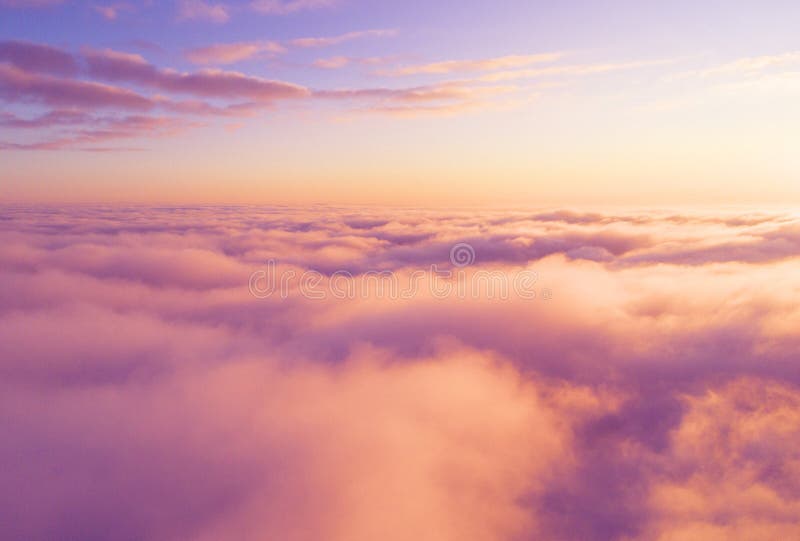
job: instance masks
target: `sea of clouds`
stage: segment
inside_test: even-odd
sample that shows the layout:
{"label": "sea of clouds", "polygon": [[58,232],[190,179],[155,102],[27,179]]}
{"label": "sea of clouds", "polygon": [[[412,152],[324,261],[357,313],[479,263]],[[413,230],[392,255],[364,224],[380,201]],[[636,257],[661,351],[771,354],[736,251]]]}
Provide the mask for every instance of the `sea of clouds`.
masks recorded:
{"label": "sea of clouds", "polygon": [[[27,540],[533,541],[742,541],[800,539],[800,216],[786,212],[605,212],[253,207],[14,207],[0,211],[0,538]],[[332,277],[381,271],[405,280],[422,269],[418,290],[399,299],[375,293],[348,297],[307,295],[298,279],[280,294],[254,295],[250,282],[271,263],[279,276],[314,273],[315,287],[326,292]],[[435,295],[428,286],[432,264],[456,281],[483,270],[510,276],[535,272],[535,296]],[[475,256],[464,262],[450,259],[453,246],[467,245]]]}

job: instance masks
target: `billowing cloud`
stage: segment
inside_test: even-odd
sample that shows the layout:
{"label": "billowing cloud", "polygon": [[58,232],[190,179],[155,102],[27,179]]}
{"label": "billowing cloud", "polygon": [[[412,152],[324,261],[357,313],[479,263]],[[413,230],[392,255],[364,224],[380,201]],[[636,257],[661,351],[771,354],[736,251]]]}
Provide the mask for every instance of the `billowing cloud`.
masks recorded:
{"label": "billowing cloud", "polygon": [[743,541],[749,539],[790,539],[800,535],[800,523],[797,518],[800,507],[800,456],[795,448],[800,432],[800,393],[796,387],[762,380],[744,378],[699,396],[686,397],[687,410],[681,424],[671,433],[671,453],[662,459],[661,472],[650,488],[648,498],[650,525],[658,539],[698,539]]}
{"label": "billowing cloud", "polygon": [[[48,134],[37,141],[8,141],[0,143],[4,150],[46,150],[68,148],[89,148],[82,144],[94,141],[181,133],[188,127],[199,126],[200,122],[162,115],[158,117],[129,116],[123,119],[122,115],[134,111],[149,111],[155,109],[174,115],[201,117],[248,116],[280,99],[308,97],[311,92],[298,85],[248,76],[237,72],[213,70],[185,73],[159,68],[149,63],[140,55],[107,50],[101,51],[86,49],[79,56],[54,47],[26,42],[7,41],[0,43],[0,99],[25,105],[32,104],[53,108],[32,114],[4,113],[0,118],[0,125],[12,128],[61,128],[62,134]],[[198,57],[204,54],[209,61],[216,55],[218,61],[230,60],[238,54],[236,50],[216,49],[196,52]],[[138,88],[147,87],[160,93],[153,96],[117,85],[130,85]],[[116,118],[91,116],[97,110],[120,113]],[[211,103],[196,98],[225,100],[221,103]],[[272,44],[259,44],[260,49],[274,49]],[[176,97],[168,94],[189,94],[189,99]],[[155,122],[149,130],[140,121]]]}
{"label": "billowing cloud", "polygon": [[[742,247],[719,257],[735,239],[750,239],[756,255],[760,239],[781,238],[798,223],[793,213],[610,213],[561,210],[476,211],[239,207],[73,207],[62,209],[9,207],[0,222],[0,431],[7,436],[0,452],[0,519],[13,539],[87,538],[101,531],[110,539],[365,539],[625,541],[794,538],[798,531],[798,427],[800,385],[795,362],[800,320],[797,255],[752,258]],[[287,287],[256,297],[248,286],[254,272],[268,268],[269,260]],[[489,288],[487,278],[512,280],[522,272],[532,273],[533,297]],[[660,255],[688,245],[715,256],[667,259]],[[381,278],[416,287],[403,297],[378,288]],[[466,266],[450,252],[455,245],[469,246],[473,254]],[[355,295],[336,296],[349,285],[369,284]],[[126,121],[153,129],[150,120],[131,118]],[[460,294],[459,283],[482,285]]]}

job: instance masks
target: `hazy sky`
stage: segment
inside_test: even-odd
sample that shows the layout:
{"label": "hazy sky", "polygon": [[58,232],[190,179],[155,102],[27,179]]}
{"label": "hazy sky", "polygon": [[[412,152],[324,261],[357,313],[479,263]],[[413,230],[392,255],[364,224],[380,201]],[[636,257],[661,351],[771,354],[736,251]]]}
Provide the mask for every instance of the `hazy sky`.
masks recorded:
{"label": "hazy sky", "polygon": [[50,0],[0,0],[0,200],[13,201],[250,202],[311,202],[458,205],[800,203],[800,154],[796,151],[800,121],[800,65],[800,3],[788,1],[606,1],[402,2],[347,0],[162,1],[105,3]]}

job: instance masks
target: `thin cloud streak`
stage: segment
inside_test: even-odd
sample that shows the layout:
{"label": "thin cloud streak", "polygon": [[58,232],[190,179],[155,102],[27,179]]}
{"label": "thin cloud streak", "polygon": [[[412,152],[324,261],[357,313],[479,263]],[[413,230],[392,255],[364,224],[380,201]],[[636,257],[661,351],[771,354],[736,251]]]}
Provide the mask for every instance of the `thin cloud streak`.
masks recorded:
{"label": "thin cloud streak", "polygon": [[215,44],[190,50],[185,53],[185,57],[192,63],[202,65],[215,64],[220,65],[231,64],[261,56],[272,56],[286,52],[286,48],[276,42],[268,41],[263,42],[249,42],[227,43]]}
{"label": "thin cloud streak", "polygon": [[113,21],[117,20],[120,14],[124,12],[132,12],[136,9],[131,5],[127,3],[116,3],[109,5],[97,5],[93,6],[94,10],[108,21]]}
{"label": "thin cloud streak", "polygon": [[255,12],[266,15],[286,15],[302,11],[319,9],[332,7],[336,2],[336,0],[253,0],[250,4],[250,8]]}
{"label": "thin cloud streak", "polygon": [[346,66],[352,62],[350,58],[343,56],[337,56],[333,57],[314,60],[313,65],[316,67],[324,69],[338,69]]}
{"label": "thin cloud streak", "polygon": [[181,73],[171,70],[160,69],[149,63],[140,56],[108,50],[102,51],[87,50],[84,54],[88,65],[89,74],[100,79],[117,82],[130,82],[166,91],[205,97],[216,97],[233,99],[245,98],[263,102],[270,102],[278,99],[297,98],[309,95],[309,91],[302,86],[280,81],[275,81],[249,76],[236,72],[209,69],[190,73]]}
{"label": "thin cloud streak", "polygon": [[32,74],[10,66],[0,65],[0,96],[9,101],[38,102],[57,107],[71,106],[93,108],[117,108],[125,110],[146,110],[153,107],[153,101],[130,90],[101,83],[63,79],[46,75]]}
{"label": "thin cloud streak", "polygon": [[565,76],[569,77],[600,74],[670,65],[677,63],[681,59],[669,59],[641,60],[626,62],[583,64],[568,65],[516,70],[501,71],[480,76],[480,81],[494,82],[557,76]]}
{"label": "thin cloud streak", "polygon": [[405,66],[392,70],[385,71],[379,73],[392,76],[401,76],[425,74],[438,74],[465,73],[481,71],[490,71],[527,66],[540,63],[550,63],[563,58],[564,53],[553,52],[528,55],[511,55],[486,59],[456,60],[444,61],[418,65]]}
{"label": "thin cloud streak", "polygon": [[669,75],[667,80],[680,80],[694,77],[705,78],[734,75],[739,76],[748,76],[761,73],[772,69],[790,66],[797,66],[800,62],[800,51],[789,51],[781,54],[739,58],[735,60],[708,68]]}
{"label": "thin cloud streak", "polygon": [[118,118],[103,118],[95,119],[92,126],[71,131],[69,135],[44,141],[29,143],[8,143],[0,142],[0,148],[19,150],[54,150],[71,149],[95,152],[100,151],[114,151],[115,147],[101,146],[110,142],[141,137],[153,138],[172,136],[184,132],[188,129],[197,127],[197,123],[175,118],[134,115]]}
{"label": "thin cloud streak", "polygon": [[288,43],[292,46],[302,48],[316,48],[327,47],[359,39],[380,37],[393,37],[397,35],[398,31],[394,29],[372,29],[370,30],[354,31],[334,36],[322,37],[308,37],[292,39]]}

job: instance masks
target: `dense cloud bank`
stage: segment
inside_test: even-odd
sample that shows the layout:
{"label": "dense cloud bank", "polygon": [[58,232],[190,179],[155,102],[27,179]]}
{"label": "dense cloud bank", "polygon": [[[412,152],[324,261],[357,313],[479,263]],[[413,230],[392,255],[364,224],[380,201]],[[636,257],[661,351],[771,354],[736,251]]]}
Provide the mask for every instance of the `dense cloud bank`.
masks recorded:
{"label": "dense cloud bank", "polygon": [[[767,540],[800,538],[800,370],[800,219],[790,213],[622,213],[445,211],[336,208],[6,208],[0,214],[0,516],[0,538],[27,539],[370,541],[374,540]],[[431,265],[457,282],[485,271],[508,277],[535,272],[534,296],[491,296],[486,289],[464,296],[433,295]],[[330,295],[332,281],[344,274],[352,278],[388,270],[403,281],[422,270],[414,294],[392,299],[376,290],[349,299]],[[318,289],[329,293],[316,299],[296,279],[283,291],[259,298],[250,291],[251,276],[272,266],[279,277],[314,271]],[[451,261],[451,248],[462,243],[474,251],[469,265]]]}

